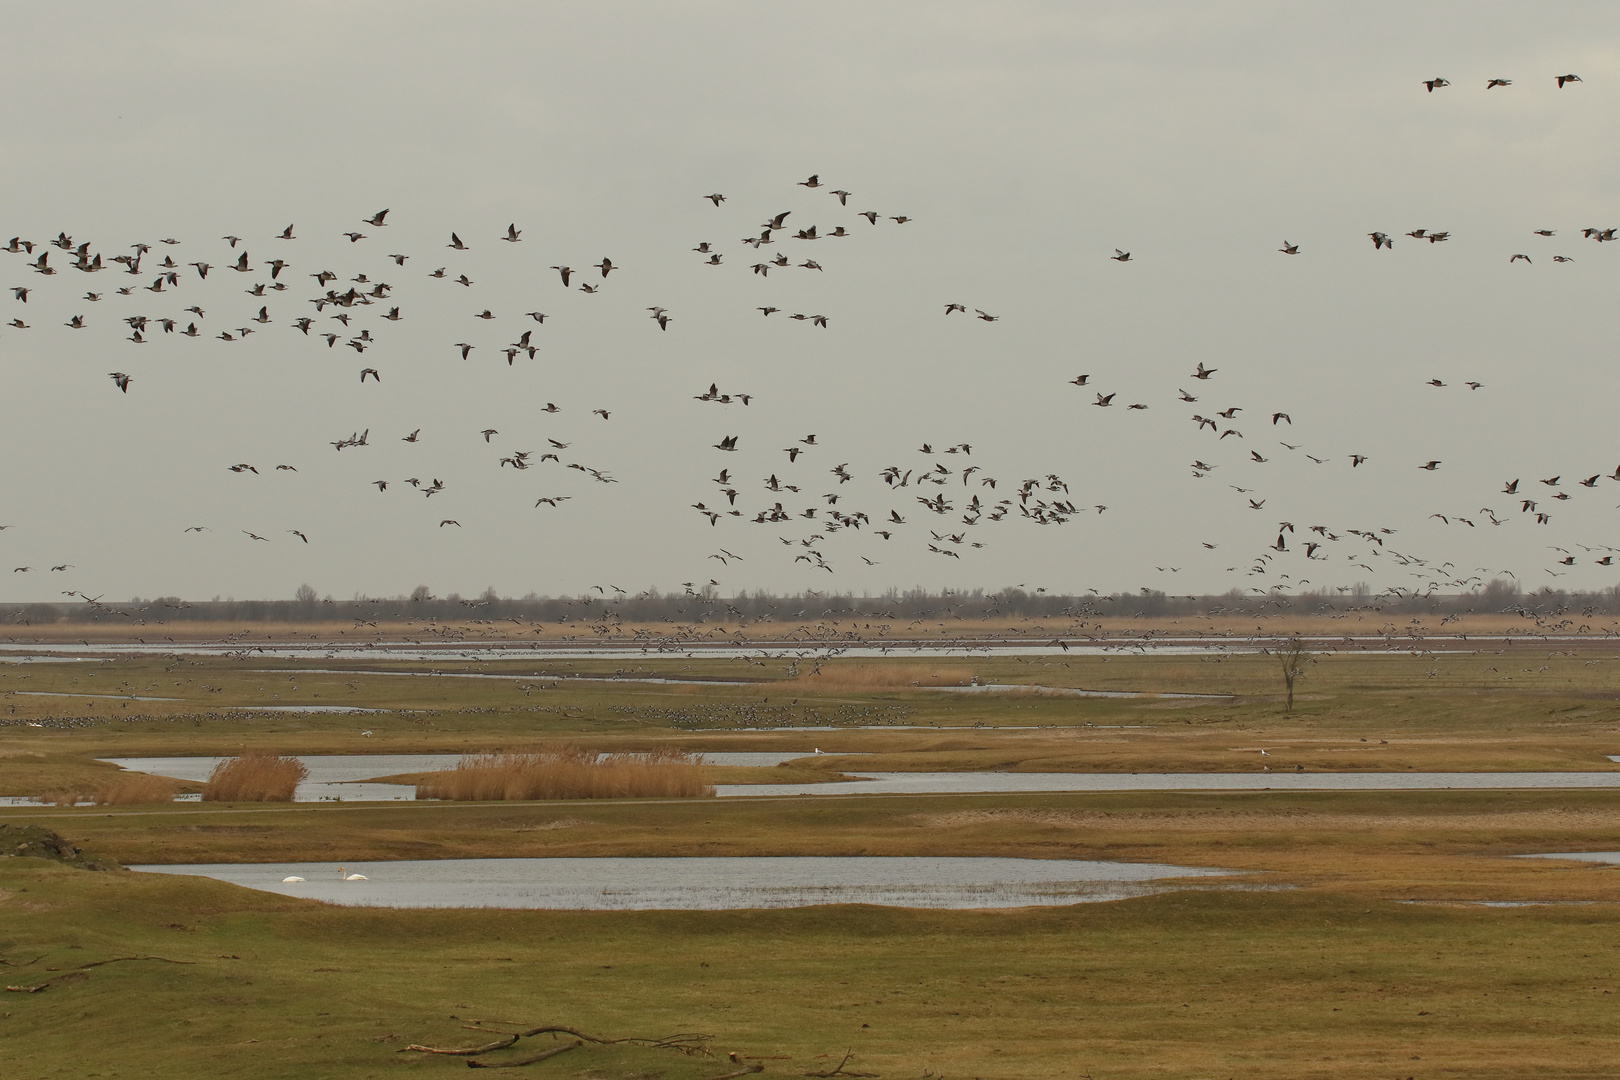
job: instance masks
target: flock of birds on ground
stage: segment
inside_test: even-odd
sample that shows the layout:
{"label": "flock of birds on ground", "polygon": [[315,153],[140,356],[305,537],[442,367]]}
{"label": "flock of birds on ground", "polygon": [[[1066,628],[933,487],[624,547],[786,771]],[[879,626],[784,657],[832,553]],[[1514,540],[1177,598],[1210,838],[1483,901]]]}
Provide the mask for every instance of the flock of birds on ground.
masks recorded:
{"label": "flock of birds on ground", "polygon": [[[340,271],[301,264],[295,224],[261,242],[227,234],[201,251],[170,236],[111,254],[64,231],[43,243],[14,236],[4,248],[33,279],[10,288],[17,312],[7,325],[17,333],[37,332],[26,313],[36,291],[83,274],[83,308],[64,323],[72,333],[115,319],[127,330],[131,358],[107,375],[115,392],[138,398],[142,387],[142,346],[173,337],[208,339],[227,347],[257,333],[290,335],[316,348],[353,351],[359,385],[381,385],[388,368],[372,356],[407,313],[392,297],[395,275],[424,275],[449,291],[466,290],[468,315],[485,327],[517,325],[509,332],[444,343],[447,356],[466,361],[492,353],[510,367],[541,353],[549,314],[538,304],[519,314],[479,305],[470,252],[483,245],[522,245],[525,231],[514,222],[501,235],[462,237],[454,230],[437,253],[389,251],[390,209],[355,217],[355,227],[341,234],[365,266]],[[715,473],[690,507],[707,526],[766,525],[793,562],[833,574],[837,541],[848,536],[911,540],[932,556],[955,561],[986,545],[987,528],[1016,522],[1056,527],[1109,510],[1107,504],[1081,504],[1059,470],[1007,475],[966,441],[925,442],[890,461],[854,464],[812,432],[761,448],[722,430],[714,443]],[[1392,528],[1281,522],[1272,543],[1226,570],[1275,581],[1270,590],[1301,589],[1312,584],[1298,570],[1337,557],[1376,577],[1390,560],[1418,581],[1407,592],[1470,589],[1505,571],[1427,560],[1395,550]],[[1266,465],[1283,454],[1302,454],[1317,466],[1357,469],[1373,458],[1364,452],[1315,455],[1297,441],[1289,411],[1231,403],[1218,397],[1220,369],[1196,362],[1175,402],[1210,446],[1188,464],[1194,478],[1211,479],[1222,468]],[[854,193],[811,176],[796,185],[826,199],[826,212],[849,216],[829,228],[795,211],[773,211],[737,242],[701,240],[690,251],[702,266],[742,265],[753,275],[825,273],[817,244],[856,242],[864,229],[909,227],[911,216],[851,207]],[[1546,526],[1560,503],[1620,479],[1605,466],[1583,476],[1503,479],[1507,503],[1432,515],[1443,524],[1472,529],[1500,526],[1515,515]],[[497,449],[490,464],[502,470],[573,470],[581,482],[615,484],[611,472],[568,453],[580,436],[509,450],[495,427],[460,433]],[[552,287],[590,295],[615,287],[623,266],[605,254],[597,261],[551,263]],[[429,501],[452,489],[425,464],[418,476],[370,480],[380,497],[406,490]],[[383,437],[412,445],[429,441],[422,427],[381,436],[365,426],[328,442],[335,452],[362,452]],[[765,395],[710,383],[690,396],[702,407],[748,406]],[[1378,229],[1367,234],[1376,251],[1390,251],[1398,242],[1445,244],[1451,232],[1419,227],[1398,236]],[[1125,402],[1086,373],[1071,378],[1099,409],[1149,410],[1147,402]],[[838,319],[817,310],[791,311],[768,304],[756,307],[761,316],[828,331]],[[532,504],[553,511],[590,489],[553,482]],[[1609,567],[1620,548],[1585,548],[1580,555],[1549,545],[1564,568],[1585,559]],[[224,461],[220,468],[246,475],[299,471],[289,462]],[[1001,316],[956,300],[942,303],[942,317],[997,323]],[[1269,497],[1249,481],[1229,485],[1247,509],[1265,515]],[[649,304],[646,317],[662,334],[679,325],[680,314]],[[1587,226],[1579,234],[1599,244],[1617,239],[1616,227]],[[608,423],[613,409],[569,407],[578,416]],[[727,566],[744,558],[721,546],[707,557]],[[1404,467],[1435,473],[1446,462],[1427,459]],[[1302,245],[1285,239],[1278,252],[1290,258],[1302,255]],[[289,542],[311,544],[306,530],[286,527]],[[721,211],[728,196],[715,191],[699,197]],[[1131,252],[1117,247],[1109,258],[1122,264],[1137,262]],[[459,518],[430,515],[439,528],[462,527]],[[240,528],[248,542],[270,543],[273,537]],[[534,407],[546,415],[566,411],[549,400]],[[844,488],[859,475],[873,482],[868,490]],[[1451,85],[1438,77],[1424,82],[1429,94]],[[1552,228],[1526,230],[1543,241],[1559,235]],[[1571,74],[1556,77],[1559,90],[1582,79]],[[1534,263],[1528,252],[1513,252],[1509,263]],[[1512,87],[1512,80],[1496,78],[1486,89]],[[1485,384],[1470,380],[1459,385],[1474,393]],[[1562,251],[1551,262],[1574,261]]]}

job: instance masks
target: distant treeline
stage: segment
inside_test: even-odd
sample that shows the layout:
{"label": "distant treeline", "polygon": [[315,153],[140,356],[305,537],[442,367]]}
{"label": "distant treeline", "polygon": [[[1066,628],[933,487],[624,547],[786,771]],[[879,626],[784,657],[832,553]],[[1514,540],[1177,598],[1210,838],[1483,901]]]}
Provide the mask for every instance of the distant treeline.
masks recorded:
{"label": "distant treeline", "polygon": [[72,602],[0,606],[0,616],[22,625],[119,621],[174,624],[309,623],[500,620],[551,623],[798,623],[822,618],[880,620],[898,631],[912,621],[951,619],[991,620],[1008,619],[1079,620],[1104,617],[1152,618],[1196,616],[1253,617],[1370,612],[1397,615],[1519,614],[1530,618],[1620,615],[1620,586],[1596,592],[1522,591],[1499,579],[1482,589],[1462,594],[1375,592],[1367,588],[1295,594],[1170,595],[1152,590],[1113,594],[1058,595],[1019,588],[961,591],[892,590],[878,597],[809,591],[792,595],[742,592],[725,598],[708,589],[669,593],[650,591],[635,593],[604,587],[579,596],[502,598],[491,589],[476,598],[434,595],[426,585],[396,597],[323,598],[305,584],[291,600],[231,600],[187,601],[171,596],[114,603],[99,597]]}

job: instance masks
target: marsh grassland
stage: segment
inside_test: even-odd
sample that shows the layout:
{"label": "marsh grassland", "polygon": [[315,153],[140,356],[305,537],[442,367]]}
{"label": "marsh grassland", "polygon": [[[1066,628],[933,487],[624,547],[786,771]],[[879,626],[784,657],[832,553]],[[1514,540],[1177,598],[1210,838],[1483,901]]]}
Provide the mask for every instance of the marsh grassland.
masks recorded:
{"label": "marsh grassland", "polygon": [[[137,779],[97,760],[113,756],[376,753],[534,754],[557,744],[669,763],[707,750],[802,753],[784,767],[682,766],[693,785],[824,778],[867,771],[1194,772],[1616,771],[1620,744],[1620,648],[1591,639],[1493,644],[1489,650],[1315,651],[1288,713],[1275,658],[1249,652],[823,660],[693,658],[399,661],[114,655],[0,669],[0,794],[51,799],[0,809],[0,852],[27,828],[54,832],[95,857],[126,863],[317,861],[595,855],[976,855],[1108,859],[1228,868],[1239,876],[1150,897],[1050,908],[942,912],[854,905],[763,911],[590,912],[350,908],[248,890],[207,879],[89,870],[37,846],[0,862],[0,975],[0,1049],[15,1076],[375,1077],[461,1074],[464,1058],[401,1051],[410,1044],[472,1048],[508,1031],[552,1024],[610,1036],[712,1035],[708,1056],[631,1044],[589,1044],[523,1068],[524,1076],[713,1078],[753,1065],[790,1077],[836,1069],[895,1077],[1608,1077],[1620,1052],[1620,869],[1520,854],[1620,849],[1620,790],[1130,792],[724,798],[364,802],[162,801],[204,785]],[[544,1035],[478,1058],[494,1063],[569,1040]],[[1081,698],[1070,688],[1148,696]],[[297,712],[335,704],[372,713]]]}

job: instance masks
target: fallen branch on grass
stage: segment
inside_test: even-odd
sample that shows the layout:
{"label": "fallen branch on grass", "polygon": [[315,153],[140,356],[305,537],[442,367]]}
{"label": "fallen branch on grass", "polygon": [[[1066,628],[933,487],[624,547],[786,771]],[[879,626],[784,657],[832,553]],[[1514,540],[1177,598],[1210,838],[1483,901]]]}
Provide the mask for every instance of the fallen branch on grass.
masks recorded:
{"label": "fallen branch on grass", "polygon": [[601,1044],[634,1044],[688,1050],[701,1048],[702,1044],[712,1041],[713,1036],[701,1033],[682,1033],[661,1037],[636,1037],[608,1038],[595,1036],[567,1027],[546,1025],[521,1032],[524,1038],[549,1033],[565,1033],[590,1042]]}
{"label": "fallen branch on grass", "polygon": [[[502,1068],[523,1066],[536,1063],[578,1047],[587,1042],[602,1045],[628,1044],[679,1051],[684,1054],[712,1056],[705,1044],[712,1041],[713,1036],[701,1033],[682,1033],[659,1037],[632,1037],[610,1038],[593,1035],[567,1026],[546,1024],[514,1032],[494,1032],[479,1025],[499,1023],[515,1026],[511,1021],[474,1021],[466,1029],[500,1035],[495,1041],[472,1048],[444,1048],[414,1043],[396,1052],[417,1052],[429,1054],[466,1057],[468,1068]],[[554,1047],[529,1056],[497,1061],[477,1061],[473,1057],[512,1047],[521,1039],[530,1038],[545,1034],[574,1036],[574,1042]],[[730,1080],[763,1070],[763,1065],[755,1065],[711,1080]],[[843,1074],[849,1077],[862,1074]]]}
{"label": "fallen branch on grass", "polygon": [[517,1042],[519,1035],[510,1034],[499,1040],[476,1047],[460,1049],[439,1048],[418,1044],[412,1044],[396,1052],[420,1052],[432,1054],[460,1056],[472,1056],[490,1052],[510,1046]]}
{"label": "fallen branch on grass", "polygon": [[604,1045],[625,1044],[642,1045],[657,1048],[676,1049],[689,1054],[697,1053],[710,1054],[705,1045],[713,1040],[713,1035],[702,1033],[680,1033],[659,1037],[631,1037],[611,1038],[593,1035],[570,1027],[557,1025],[542,1025],[517,1032],[517,1038],[529,1038],[544,1034],[566,1034],[587,1042]]}
{"label": "fallen branch on grass", "polygon": [[114,963],[129,961],[148,960],[176,964],[190,965],[196,962],[175,960],[158,956],[146,955],[118,957],[86,963],[33,985],[23,986],[13,986],[9,985],[4,988],[7,992],[36,993],[45,990],[58,981],[81,975],[89,969]]}
{"label": "fallen branch on grass", "polygon": [[707,1078],[707,1080],[735,1080],[740,1077],[755,1073],[763,1072],[765,1067],[761,1064],[753,1064],[740,1070],[721,1075],[717,1077]]}
{"label": "fallen branch on grass", "polygon": [[817,1072],[808,1072],[802,1075],[807,1077],[822,1078],[840,1077],[859,1078],[877,1078],[880,1074],[860,1072],[844,1072],[844,1067],[853,1055],[852,1047],[846,1053],[838,1066],[829,1071]]}
{"label": "fallen branch on grass", "polygon": [[499,1068],[523,1066],[536,1063],[564,1053],[582,1045],[581,1041],[577,1040],[572,1043],[550,1049],[527,1057],[497,1062],[481,1062],[473,1060],[466,1061],[469,1068]]}

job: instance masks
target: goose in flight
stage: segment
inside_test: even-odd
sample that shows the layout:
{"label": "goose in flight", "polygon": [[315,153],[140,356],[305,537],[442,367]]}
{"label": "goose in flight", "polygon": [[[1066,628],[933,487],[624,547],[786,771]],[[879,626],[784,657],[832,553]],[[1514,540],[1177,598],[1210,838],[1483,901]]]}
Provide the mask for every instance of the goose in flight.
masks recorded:
{"label": "goose in flight", "polygon": [[712,193],[702,197],[711,201],[717,209],[722,202],[726,201],[726,195],[719,193]]}
{"label": "goose in flight", "polygon": [[113,380],[120,391],[126,394],[133,377],[128,374],[120,372],[109,373],[109,377]]}
{"label": "goose in flight", "polygon": [[1510,265],[1522,259],[1524,261],[1528,264],[1532,264],[1531,258],[1525,254],[1514,254],[1510,259]]}
{"label": "goose in flight", "polygon": [[360,376],[360,380],[363,385],[368,375],[375,381],[380,384],[380,374],[376,368],[363,368]]}
{"label": "goose in flight", "polygon": [[1432,93],[1437,88],[1449,86],[1450,84],[1449,80],[1437,77],[1435,79],[1423,81],[1428,93]]}
{"label": "goose in flight", "polygon": [[459,237],[455,232],[452,232],[450,242],[447,247],[457,250],[470,250]]}
{"label": "goose in flight", "polygon": [[990,322],[999,321],[1000,317],[991,315],[979,309],[975,309],[976,317],[982,321]]}
{"label": "goose in flight", "polygon": [[1488,81],[1486,90],[1500,86],[1504,87],[1513,85],[1511,79],[1492,78]]}
{"label": "goose in flight", "polygon": [[382,209],[371,217],[363,220],[365,223],[374,227],[384,227],[386,223],[385,219],[390,211],[387,209]]}
{"label": "goose in flight", "polygon": [[1393,240],[1385,233],[1380,231],[1376,231],[1366,235],[1375,243],[1375,250],[1383,248],[1393,249]]}
{"label": "goose in flight", "polygon": [[1192,375],[1194,379],[1207,380],[1219,369],[1207,368],[1201,361],[1197,363],[1197,368]]}
{"label": "goose in flight", "polygon": [[1131,261],[1131,253],[1123,251],[1115,247],[1115,254],[1109,257],[1114,260],[1122,262]]}
{"label": "goose in flight", "polygon": [[1584,81],[1578,75],[1572,74],[1555,76],[1558,89],[1562,89],[1567,83]]}
{"label": "goose in flight", "polygon": [[803,186],[814,189],[823,186],[819,180],[818,174],[813,174],[805,181],[798,182],[797,186]]}
{"label": "goose in flight", "polygon": [[1299,254],[1299,245],[1291,243],[1285,240],[1283,246],[1278,249],[1281,253],[1291,255]]}
{"label": "goose in flight", "polygon": [[563,284],[565,288],[569,287],[571,277],[573,270],[570,266],[562,265],[553,265],[550,268],[559,272]]}
{"label": "goose in flight", "polygon": [[501,238],[508,242],[520,242],[521,238],[521,231],[516,228],[514,223],[510,223],[506,235]]}

